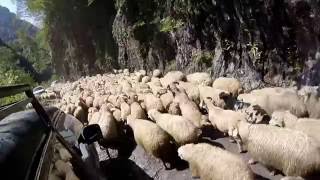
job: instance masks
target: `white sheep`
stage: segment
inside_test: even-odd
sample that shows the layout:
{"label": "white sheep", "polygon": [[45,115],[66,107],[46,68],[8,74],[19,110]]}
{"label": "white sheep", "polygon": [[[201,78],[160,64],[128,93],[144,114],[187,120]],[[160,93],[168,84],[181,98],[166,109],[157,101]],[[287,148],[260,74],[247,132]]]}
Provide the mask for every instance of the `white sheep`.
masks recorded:
{"label": "white sheep", "polygon": [[175,82],[181,81],[185,81],[186,77],[185,74],[180,71],[172,71],[168,72],[163,78],[160,78],[160,81],[163,87],[166,87],[171,84]]}
{"label": "white sheep", "polygon": [[216,79],[215,80],[212,85],[213,88],[224,90],[230,92],[235,98],[239,94],[243,93],[243,89],[240,83],[240,81],[234,78],[220,77]]}
{"label": "white sheep", "polygon": [[162,74],[160,70],[159,69],[155,69],[153,72],[152,77],[155,77],[160,78]]}
{"label": "white sheep", "polygon": [[241,120],[234,134],[238,134],[241,141],[254,160],[258,161],[267,166],[282,171],[287,176],[299,176],[304,177],[320,171],[320,162],[319,143],[313,138],[301,132],[289,129],[276,127],[262,124],[250,124]]}
{"label": "white sheep", "polygon": [[[233,130],[236,129],[239,122],[240,121],[246,121],[244,114],[242,114],[242,113],[230,110],[225,110],[219,107],[215,106],[212,100],[213,99],[208,98],[204,100],[208,110],[208,116],[209,120],[213,126],[217,128],[219,131],[232,137],[233,133]],[[239,151],[240,149],[240,144],[241,143],[237,142],[239,147]]]}
{"label": "white sheep", "polygon": [[188,82],[179,81],[177,84],[177,86],[180,90],[181,88],[185,90],[189,98],[197,104],[200,104],[200,94],[199,89],[197,84]]}
{"label": "white sheep", "polygon": [[210,75],[211,74],[209,74],[205,72],[195,72],[197,73],[193,73],[186,76],[187,81],[193,83],[197,84],[197,85],[201,84],[209,86],[213,85],[212,84],[212,79]]}
{"label": "white sheep", "polygon": [[179,107],[179,104],[174,102],[172,102],[169,106],[168,110],[167,110],[169,114],[176,115],[181,115],[181,111]]}
{"label": "white sheep", "polygon": [[184,90],[175,89],[173,90],[174,94],[174,98],[173,102],[177,103],[178,104],[181,111],[182,116],[187,119],[191,121],[196,127],[200,128],[202,123],[202,115],[198,107],[195,102],[191,101]]}
{"label": "white sheep", "polygon": [[160,98],[161,101],[165,109],[168,110],[168,109],[170,105],[173,101],[174,97],[172,92],[171,91],[167,91],[167,93],[161,95]]}
{"label": "white sheep", "polygon": [[90,122],[88,123],[91,124],[98,124],[100,127],[102,132],[103,138],[106,141],[113,140],[118,137],[118,133],[116,123],[112,114],[106,109],[102,109],[98,112],[94,113]]}
{"label": "white sheep", "polygon": [[230,92],[218,89],[213,88],[208,86],[199,85],[198,88],[199,88],[200,98],[200,103],[202,104],[204,103],[204,99],[209,98],[207,97],[211,98],[216,105],[217,106],[224,109],[228,107],[230,101],[232,96],[230,93]]}
{"label": "white sheep", "polygon": [[169,161],[172,154],[174,150],[172,145],[170,141],[171,141],[171,138],[169,134],[163,130],[156,124],[150,121],[142,119],[138,119],[131,117],[133,116],[128,116],[127,121],[128,125],[132,128],[134,135],[135,140],[137,144],[141,146],[146,152],[162,160],[165,167],[167,168],[166,164],[164,163],[169,162]]}
{"label": "white sheep", "polygon": [[158,125],[169,134],[174,138],[175,142],[179,145],[183,145],[189,143],[194,143],[198,141],[198,137],[200,136],[201,132],[202,131],[195,126],[188,120],[181,116],[168,114],[164,113],[161,113],[155,109],[153,109],[148,111],[148,115],[151,120],[155,121],[157,125]]}
{"label": "white sheep", "polygon": [[143,83],[147,83],[150,82],[151,78],[149,76],[145,76],[143,77],[141,82]]}
{"label": "white sheep", "polygon": [[126,119],[129,114],[130,116],[131,110],[130,106],[127,102],[123,101],[120,106],[121,114],[121,119],[124,120]]}
{"label": "white sheep", "polygon": [[188,161],[191,171],[193,177],[199,177],[205,180],[216,180],[214,179],[221,180],[253,180],[254,176],[250,168],[242,159],[241,157],[237,155],[217,147],[204,143],[197,144],[189,144],[182,146],[178,149],[178,153],[181,158]]}
{"label": "white sheep", "polygon": [[130,73],[129,69],[125,69],[124,68],[123,73],[125,76],[129,76],[130,74]]}
{"label": "white sheep", "polygon": [[146,70],[139,70],[139,72],[142,76],[146,76],[147,74]]}
{"label": "white sheep", "polygon": [[270,115],[275,111],[284,111],[289,110],[294,114],[299,117],[304,117],[308,114],[307,109],[302,99],[301,99],[296,91],[291,89],[285,88],[265,88],[263,89],[255,90],[247,94],[240,94],[237,99],[251,104],[252,105],[258,105],[262,108]]}
{"label": "white sheep", "polygon": [[304,100],[305,105],[306,103],[306,109],[307,107],[308,114],[310,118],[315,118],[319,119],[320,117],[320,110],[319,112],[320,106],[320,97],[318,92],[314,92],[310,90],[309,91],[309,92],[304,93],[302,96]]}
{"label": "white sheep", "polygon": [[161,99],[152,94],[145,94],[144,97],[144,103],[147,111],[148,111],[152,109],[156,109],[161,112],[165,111],[164,110],[163,103],[162,105]]}
{"label": "white sheep", "polygon": [[318,119],[303,118],[299,118],[295,116],[288,111],[277,111],[273,112],[272,117],[269,123],[271,125],[275,126],[288,128],[294,130],[300,131],[314,138],[320,142],[320,132],[319,134],[320,126],[320,120]]}
{"label": "white sheep", "polygon": [[138,119],[146,119],[147,117],[145,112],[142,108],[138,102],[133,102],[130,106],[130,114],[131,112],[130,116],[133,118]]}
{"label": "white sheep", "polygon": [[93,107],[93,104],[94,98],[90,96],[88,96],[87,98],[86,96],[85,102],[88,107]]}
{"label": "white sheep", "polygon": [[77,106],[77,107],[74,112],[73,116],[77,118],[80,122],[85,123],[89,122],[88,121],[87,116],[88,118],[88,114],[81,106]]}

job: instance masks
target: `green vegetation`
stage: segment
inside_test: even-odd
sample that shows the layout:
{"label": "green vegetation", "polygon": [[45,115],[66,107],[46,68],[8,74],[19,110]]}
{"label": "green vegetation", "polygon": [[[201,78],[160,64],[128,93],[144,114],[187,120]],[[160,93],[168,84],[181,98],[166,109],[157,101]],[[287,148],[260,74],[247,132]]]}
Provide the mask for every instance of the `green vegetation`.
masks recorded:
{"label": "green vegetation", "polygon": [[165,18],[160,21],[160,32],[171,32],[177,29],[178,29],[183,26],[183,22],[180,20],[173,19],[173,18],[169,16]]}
{"label": "green vegetation", "polygon": [[196,52],[198,53],[194,54],[192,58],[194,62],[195,62],[199,65],[204,64],[207,66],[205,67],[211,67],[212,65],[213,57],[214,57],[212,53],[208,51],[199,51],[201,52]]}

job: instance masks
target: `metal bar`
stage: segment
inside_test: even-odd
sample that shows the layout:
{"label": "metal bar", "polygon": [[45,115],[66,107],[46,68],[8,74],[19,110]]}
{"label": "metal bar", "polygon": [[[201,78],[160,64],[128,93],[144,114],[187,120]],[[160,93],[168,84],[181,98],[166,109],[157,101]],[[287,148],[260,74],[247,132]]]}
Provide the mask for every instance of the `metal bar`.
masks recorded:
{"label": "metal bar", "polygon": [[31,98],[27,98],[27,99],[11,104],[0,108],[0,120],[11,114],[19,111],[23,109],[28,103],[32,102],[32,99]]}
{"label": "metal bar", "polygon": [[17,85],[13,86],[6,86],[0,87],[0,98],[1,98],[9,96],[16,95],[16,94],[24,92],[31,89],[32,88],[28,85]]}

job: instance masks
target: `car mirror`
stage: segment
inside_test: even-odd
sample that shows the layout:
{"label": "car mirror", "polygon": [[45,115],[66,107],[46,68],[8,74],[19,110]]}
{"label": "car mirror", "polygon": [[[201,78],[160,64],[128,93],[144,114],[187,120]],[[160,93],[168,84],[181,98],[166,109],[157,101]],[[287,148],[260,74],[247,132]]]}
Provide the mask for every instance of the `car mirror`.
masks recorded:
{"label": "car mirror", "polygon": [[91,144],[97,141],[98,141],[103,138],[102,133],[102,132],[99,125],[95,124],[93,124],[91,125],[85,126],[83,129],[78,141],[80,143]]}

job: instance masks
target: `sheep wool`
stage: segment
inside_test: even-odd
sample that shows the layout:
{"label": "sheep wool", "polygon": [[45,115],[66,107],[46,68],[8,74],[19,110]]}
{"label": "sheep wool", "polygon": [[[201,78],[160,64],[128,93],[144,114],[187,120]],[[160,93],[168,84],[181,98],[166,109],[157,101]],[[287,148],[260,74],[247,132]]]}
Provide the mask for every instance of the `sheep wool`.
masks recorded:
{"label": "sheep wool", "polygon": [[164,108],[160,98],[157,98],[155,95],[151,94],[145,94],[144,97],[144,103],[147,111],[151,110],[152,109],[156,109],[161,112],[165,111],[164,110]]}
{"label": "sheep wool", "polygon": [[151,120],[155,121],[158,126],[159,126],[174,138],[175,142],[179,145],[182,145],[190,143],[194,143],[198,141],[198,138],[202,131],[195,126],[188,120],[181,116],[168,114],[166,113],[161,113],[155,109],[153,109],[148,111],[148,115]]}
{"label": "sheep wool", "polygon": [[155,69],[153,72],[152,76],[154,77],[158,77],[157,78],[161,77],[162,74],[160,70],[159,69]]}
{"label": "sheep wool", "polygon": [[131,117],[133,116],[128,116],[127,122],[130,127],[132,128],[134,135],[135,140],[137,144],[141,146],[146,152],[154,156],[163,160],[164,164],[170,160],[170,156],[173,152],[174,150],[172,144],[170,143],[171,139],[170,135],[163,130],[156,124],[150,121],[142,119],[138,119]]}
{"label": "sheep wool", "polygon": [[320,120],[318,119],[304,118],[299,118],[295,116],[288,111],[280,112],[282,111],[277,111],[272,114],[272,118],[269,123],[271,125],[282,127],[302,132],[314,138],[319,142],[320,142],[320,135],[319,131],[320,127]]}
{"label": "sheep wool", "polygon": [[160,79],[160,81],[163,87],[166,87],[171,84],[175,82],[182,81],[184,81],[186,79],[185,74],[180,71],[171,71],[167,73],[164,77]]}
{"label": "sheep wool", "polygon": [[250,124],[246,122],[240,121],[238,127],[238,131],[241,139],[244,145],[254,160],[256,160],[269,167],[282,171],[285,175],[290,176],[299,176],[304,177],[320,171],[320,155],[319,146],[316,140],[301,132],[288,129],[282,128],[261,124]]}
{"label": "sheep wool", "polygon": [[131,111],[130,109],[131,114],[129,115],[133,118],[138,119],[146,119],[147,117],[145,112],[142,108],[138,102],[134,102],[130,105]]}
{"label": "sheep wool", "polygon": [[201,84],[209,86],[212,84],[212,78],[211,78],[210,74],[203,72],[195,72],[197,73],[190,74],[186,76],[187,81],[192,83],[199,84],[197,85]]}
{"label": "sheep wool", "polygon": [[197,144],[189,144],[182,146],[178,149],[178,153],[181,158],[185,160],[189,163],[193,178],[200,176],[201,179],[210,180],[253,180],[254,178],[253,174],[251,170],[246,163],[242,160],[240,156],[234,154],[220,148],[204,143]]}
{"label": "sheep wool", "polygon": [[238,80],[234,78],[220,77],[216,79],[215,80],[212,85],[213,88],[222,90],[230,92],[235,97],[239,94],[243,92],[243,90],[239,80]]}

